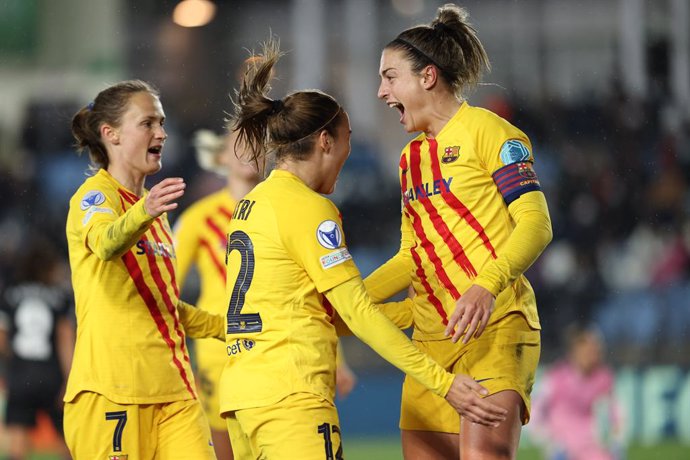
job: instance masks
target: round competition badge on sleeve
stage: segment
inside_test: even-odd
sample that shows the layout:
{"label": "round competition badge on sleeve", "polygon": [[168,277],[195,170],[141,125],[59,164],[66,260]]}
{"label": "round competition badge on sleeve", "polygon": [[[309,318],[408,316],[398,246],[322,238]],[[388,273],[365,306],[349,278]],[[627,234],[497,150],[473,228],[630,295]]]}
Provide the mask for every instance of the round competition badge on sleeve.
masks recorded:
{"label": "round competition badge on sleeve", "polygon": [[526,145],[521,141],[513,139],[505,142],[500,149],[500,159],[505,166],[519,162],[527,161],[530,157],[530,152]]}
{"label": "round competition badge on sleeve", "polygon": [[336,249],[340,247],[342,243],[342,233],[338,224],[332,220],[326,220],[319,224],[316,234],[318,243],[327,249]]}
{"label": "round competition badge on sleeve", "polygon": [[86,210],[94,206],[97,206],[105,202],[105,197],[103,193],[97,190],[94,190],[87,192],[81,200],[80,205],[81,210]]}

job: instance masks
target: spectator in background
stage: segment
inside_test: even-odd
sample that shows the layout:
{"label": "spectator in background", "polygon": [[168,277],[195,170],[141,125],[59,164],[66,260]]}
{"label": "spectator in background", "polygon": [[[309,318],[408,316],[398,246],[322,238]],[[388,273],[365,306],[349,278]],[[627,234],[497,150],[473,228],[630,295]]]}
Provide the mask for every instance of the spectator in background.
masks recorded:
{"label": "spectator in background", "polygon": [[56,247],[46,239],[34,235],[23,242],[12,278],[0,297],[0,352],[7,361],[7,402],[5,420],[9,437],[9,460],[27,459],[32,451],[30,433],[37,424],[37,413],[41,411],[48,415],[60,439],[60,453],[65,458],[70,458],[63,437],[63,405],[64,383],[70,368],[74,346],[74,325],[72,317],[72,299],[68,289],[68,275],[66,261],[62,259]]}
{"label": "spectator in background", "polygon": [[614,387],[614,372],[603,360],[604,345],[600,333],[593,327],[583,327],[572,324],[566,331],[567,355],[563,360],[553,365],[544,375],[541,382],[541,391],[535,398],[533,418],[535,437],[543,443],[550,460],[614,460],[620,458],[621,422],[620,410],[613,393]]}

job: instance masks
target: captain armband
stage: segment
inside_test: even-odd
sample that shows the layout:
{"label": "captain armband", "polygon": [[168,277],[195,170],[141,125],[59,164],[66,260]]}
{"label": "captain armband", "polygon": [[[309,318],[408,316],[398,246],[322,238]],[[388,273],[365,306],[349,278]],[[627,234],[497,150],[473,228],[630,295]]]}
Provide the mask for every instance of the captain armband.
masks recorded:
{"label": "captain armband", "polygon": [[508,205],[524,194],[533,191],[541,191],[540,184],[531,162],[519,162],[507,165],[497,170],[492,176],[507,206]]}

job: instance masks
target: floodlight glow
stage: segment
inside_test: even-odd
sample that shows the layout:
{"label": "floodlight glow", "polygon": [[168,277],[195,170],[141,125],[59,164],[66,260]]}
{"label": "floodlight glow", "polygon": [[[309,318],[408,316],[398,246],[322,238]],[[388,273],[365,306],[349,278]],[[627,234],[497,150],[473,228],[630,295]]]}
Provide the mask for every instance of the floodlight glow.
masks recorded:
{"label": "floodlight glow", "polygon": [[215,17],[216,7],[214,3],[208,0],[183,0],[176,5],[173,14],[173,21],[177,24],[183,27],[198,27],[206,25]]}

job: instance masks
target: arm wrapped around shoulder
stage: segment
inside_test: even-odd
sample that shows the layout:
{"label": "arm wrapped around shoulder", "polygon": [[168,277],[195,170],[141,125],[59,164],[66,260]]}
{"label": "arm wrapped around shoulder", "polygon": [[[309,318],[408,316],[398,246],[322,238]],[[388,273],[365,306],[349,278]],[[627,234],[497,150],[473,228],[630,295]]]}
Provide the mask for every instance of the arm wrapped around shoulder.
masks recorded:
{"label": "arm wrapped around shoulder", "polygon": [[210,313],[207,311],[193,306],[180,300],[177,307],[181,322],[184,327],[186,335],[191,338],[215,338],[224,341],[226,336],[226,320],[224,316]]}
{"label": "arm wrapped around shoulder", "polygon": [[527,270],[543,251],[552,239],[552,231],[551,222],[545,197],[541,191],[533,191],[524,194],[510,203],[508,207],[511,216],[516,224],[505,246],[501,251],[498,257],[487,264],[475,281],[475,284],[482,286],[496,296]]}

